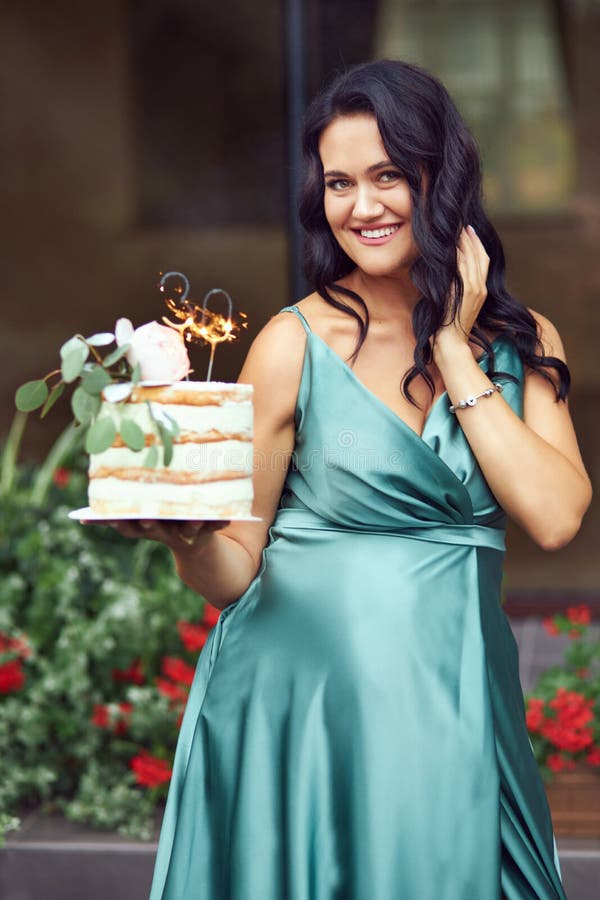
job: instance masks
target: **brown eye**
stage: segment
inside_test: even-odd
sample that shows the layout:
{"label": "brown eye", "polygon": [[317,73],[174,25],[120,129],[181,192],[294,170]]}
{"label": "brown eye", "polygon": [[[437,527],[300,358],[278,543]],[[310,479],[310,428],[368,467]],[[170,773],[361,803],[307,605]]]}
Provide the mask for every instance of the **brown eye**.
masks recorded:
{"label": "brown eye", "polygon": [[326,182],[326,187],[334,191],[341,191],[347,188],[350,184],[349,180],[343,179],[333,179]]}
{"label": "brown eye", "polygon": [[391,170],[380,173],[380,180],[384,183],[390,183],[402,179],[403,176],[400,172]]}

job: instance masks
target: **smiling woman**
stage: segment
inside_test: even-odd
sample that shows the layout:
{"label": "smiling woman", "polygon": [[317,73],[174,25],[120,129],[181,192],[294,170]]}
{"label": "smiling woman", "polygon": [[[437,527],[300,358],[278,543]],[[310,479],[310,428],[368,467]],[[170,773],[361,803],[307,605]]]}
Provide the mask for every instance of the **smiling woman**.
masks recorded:
{"label": "smiling woman", "polygon": [[443,87],[423,70],[388,60],[345,72],[315,100],[305,124],[306,177],[300,214],[307,233],[307,269],[315,292],[272,318],[253,344],[239,378],[255,387],[255,525],[232,523],[214,532],[202,525],[128,524],[126,533],[164,540],[174,551],[180,576],[223,612],[204,649],[186,707],[156,864],[151,900],[388,900],[441,897],[445,900],[565,900],[545,794],[528,739],[515,643],[500,602],[506,516],[510,516],[547,550],[572,540],[589,502],[590,490],[565,402],[569,377],[559,336],[548,321],[517,303],[505,289],[502,246],[481,204],[479,168],[475,145]]}

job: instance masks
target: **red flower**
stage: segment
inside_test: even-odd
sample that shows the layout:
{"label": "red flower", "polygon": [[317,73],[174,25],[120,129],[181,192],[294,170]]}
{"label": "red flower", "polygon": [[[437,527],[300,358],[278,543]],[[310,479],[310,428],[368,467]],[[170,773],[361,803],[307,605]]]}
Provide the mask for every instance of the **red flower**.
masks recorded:
{"label": "red flower", "polygon": [[207,639],[210,628],[202,623],[196,624],[180,620],[177,624],[179,635],[186,649],[190,652],[195,652],[201,650]]}
{"label": "red flower", "polygon": [[526,713],[526,720],[527,728],[533,733],[538,733],[544,721],[544,702],[542,699],[534,698],[529,698]]}
{"label": "red flower", "polygon": [[545,618],[543,621],[543,625],[548,634],[552,636],[556,636],[560,634],[560,631],[553,618]]}
{"label": "red flower", "polygon": [[67,469],[62,467],[58,467],[58,468],[54,470],[52,477],[54,484],[60,488],[65,488],[68,484],[71,476],[71,472]]}
{"label": "red flower", "polygon": [[168,783],[171,777],[172,770],[167,761],[153,756],[146,751],[142,751],[130,760],[130,766],[134,773],[136,782],[141,785],[151,788],[160,786],[161,784]]}
{"label": "red flower", "polygon": [[577,676],[581,678],[587,678],[589,674],[589,669],[587,668],[580,668],[576,670],[576,672]]}
{"label": "red flower", "polygon": [[180,621],[177,626],[180,637],[186,649],[190,652],[196,652],[202,649],[206,642],[209,633],[216,624],[220,615],[220,610],[206,603],[204,607],[202,618],[199,623],[195,623],[184,621]]}
{"label": "red flower", "polygon": [[568,620],[572,623],[582,625],[589,625],[591,620],[590,608],[584,604],[576,606],[568,607],[566,614]]}
{"label": "red flower", "polygon": [[570,639],[576,639],[580,637],[581,637],[582,632],[579,628],[569,629],[568,634]]}
{"label": "red flower", "polygon": [[110,723],[110,716],[108,706],[101,704],[94,704],[93,713],[91,720],[93,724],[100,728],[108,728]]}
{"label": "red flower", "polygon": [[25,678],[20,659],[15,659],[0,665],[0,693],[5,694],[18,691],[22,688],[25,682]]}
{"label": "red flower", "polygon": [[191,687],[194,676],[194,668],[186,663],[181,659],[173,657],[164,657],[162,661],[162,673],[174,681]]}
{"label": "red flower", "polygon": [[591,748],[588,752],[586,759],[588,763],[594,766],[600,766],[600,746],[596,745]]}
{"label": "red flower", "polygon": [[126,734],[129,727],[131,714],[133,710],[133,704],[125,702],[119,703],[117,716],[113,726],[113,732],[118,736],[122,736]]}
{"label": "red flower", "polygon": [[562,687],[557,690],[556,695],[548,704],[550,708],[556,711],[556,717],[544,719],[540,727],[540,733],[559,749],[569,752],[576,753],[588,747],[593,743],[592,726],[594,717],[593,708],[594,701],[575,691],[569,691]]}
{"label": "red flower", "polygon": [[116,682],[123,682],[132,683],[140,685],[144,684],[145,680],[143,665],[141,659],[137,658],[132,662],[128,668],[124,669],[112,669],[112,679]]}
{"label": "red flower", "polygon": [[206,626],[210,628],[214,627],[217,623],[220,616],[221,611],[215,607],[205,602],[202,619],[202,623]]}
{"label": "red flower", "polygon": [[164,678],[157,677],[155,680],[157,686],[160,693],[172,700],[174,704],[180,703],[184,703],[187,701],[188,691],[183,687]]}
{"label": "red flower", "polygon": [[28,659],[32,654],[32,649],[26,637],[9,637],[6,633],[0,632],[0,654],[13,652],[22,659]]}
{"label": "red flower", "polygon": [[566,760],[562,755],[558,754],[553,754],[548,756],[547,763],[548,767],[555,773],[560,771],[564,769],[566,765]]}

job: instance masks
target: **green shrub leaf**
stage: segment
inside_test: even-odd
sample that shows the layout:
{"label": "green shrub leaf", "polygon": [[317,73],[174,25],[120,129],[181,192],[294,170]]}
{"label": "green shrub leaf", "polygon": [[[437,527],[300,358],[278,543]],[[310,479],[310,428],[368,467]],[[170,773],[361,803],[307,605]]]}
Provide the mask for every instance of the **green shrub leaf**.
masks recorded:
{"label": "green shrub leaf", "polygon": [[112,444],[117,434],[115,425],[112,419],[105,417],[95,421],[89,428],[86,436],[85,445],[86,452],[91,454],[100,453],[108,449]]}
{"label": "green shrub leaf", "polygon": [[64,392],[66,386],[64,382],[60,380],[52,389],[43,407],[41,414],[41,418],[44,418],[60,397]]}
{"label": "green shrub leaf", "polygon": [[75,390],[71,398],[71,408],[76,419],[80,424],[87,425],[98,414],[101,404],[100,397],[88,394],[80,384]]}
{"label": "green shrub leaf", "polygon": [[132,419],[122,418],[120,425],[120,435],[125,444],[132,450],[137,452],[143,449],[145,445],[145,435],[141,428]]}
{"label": "green shrub leaf", "polygon": [[96,365],[89,371],[84,374],[81,383],[82,388],[90,395],[100,395],[102,391],[112,380],[108,372],[100,365]]}
{"label": "green shrub leaf", "polygon": [[43,405],[48,397],[48,388],[45,380],[36,380],[25,383],[17,389],[15,396],[15,404],[18,410],[25,412],[33,411]]}

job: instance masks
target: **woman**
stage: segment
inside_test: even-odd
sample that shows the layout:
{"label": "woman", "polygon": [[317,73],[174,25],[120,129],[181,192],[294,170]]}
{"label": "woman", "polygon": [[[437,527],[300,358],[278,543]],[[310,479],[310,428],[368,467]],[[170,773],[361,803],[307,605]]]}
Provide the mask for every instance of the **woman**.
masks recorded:
{"label": "woman", "polygon": [[122,533],[165,541],[173,550],[181,578],[223,611],[201,656],[183,723],[155,872],[151,900],[401,900],[511,900],[563,898],[546,798],[527,738],[515,643],[499,602],[506,514],[546,550],[562,547],[575,536],[591,495],[567,407],[568,372],[560,339],[550,322],[516,302],[505,289],[502,245],[481,208],[479,162],[474,143],[442,85],[419,68],[385,60],[356,68],[338,78],[311,106],[305,128],[306,177],[301,212],[307,235],[307,268],[316,292],[272,318],[253,343],[239,379],[255,387],[256,524],[120,525]]}

